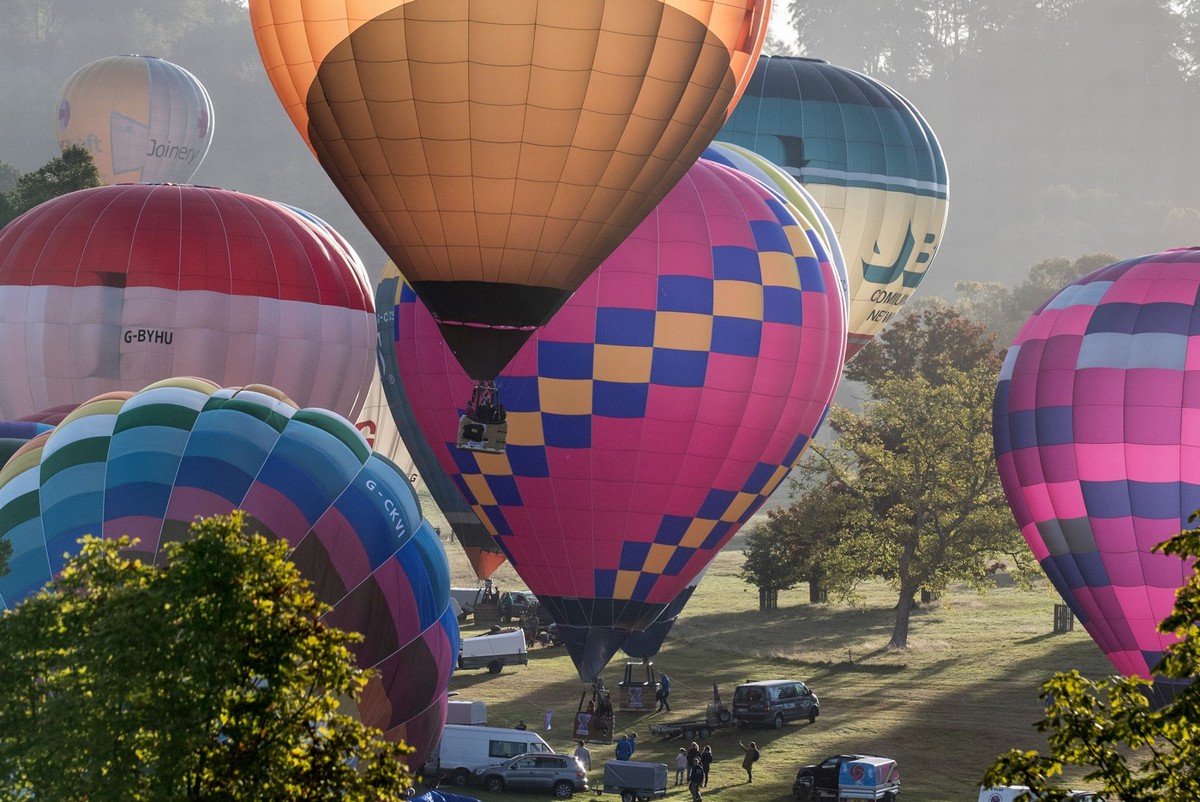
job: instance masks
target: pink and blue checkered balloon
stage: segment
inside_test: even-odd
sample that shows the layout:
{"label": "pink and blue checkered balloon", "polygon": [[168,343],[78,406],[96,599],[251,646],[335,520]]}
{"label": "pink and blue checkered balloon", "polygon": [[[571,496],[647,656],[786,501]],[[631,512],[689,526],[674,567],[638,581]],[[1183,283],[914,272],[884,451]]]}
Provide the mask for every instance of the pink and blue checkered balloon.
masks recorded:
{"label": "pink and blue checkered balloon", "polygon": [[509,424],[506,454],[485,454],[457,449],[458,403],[470,396],[471,383],[444,342],[432,317],[407,289],[396,300],[393,339],[399,370],[418,425],[516,570],[552,614],[583,679],[594,679],[630,633],[650,626],[785,478],[823,419],[841,374],[846,338],[844,302],[833,267],[780,199],[755,179],[703,158],[503,370],[497,381]]}
{"label": "pink and blue checkered balloon", "polygon": [[997,463],[1009,503],[1024,536],[1052,583],[1121,674],[1148,678],[1173,637],[1157,632],[1157,624],[1173,610],[1176,593],[1191,571],[1178,557],[1152,553],[1152,548],[1189,526],[1188,518],[1200,505],[1200,305],[1200,249],[1173,250],[1123,261],[1098,270],[1061,290],[1025,323],[1008,352],[999,380],[994,405],[994,438]]}

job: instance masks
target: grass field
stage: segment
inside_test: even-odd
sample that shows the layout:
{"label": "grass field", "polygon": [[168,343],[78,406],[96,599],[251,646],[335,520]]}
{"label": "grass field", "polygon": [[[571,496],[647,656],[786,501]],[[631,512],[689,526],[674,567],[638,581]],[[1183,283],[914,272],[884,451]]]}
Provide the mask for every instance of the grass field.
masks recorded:
{"label": "grass field", "polygon": [[[927,802],[974,802],[983,771],[999,753],[1013,747],[1040,748],[1045,740],[1032,726],[1040,717],[1039,685],[1055,672],[1075,668],[1094,678],[1111,672],[1110,665],[1079,624],[1072,633],[1053,634],[1053,607],[1060,600],[1047,583],[1027,592],[1004,583],[984,596],[960,587],[913,616],[908,651],[888,652],[895,598],[884,584],[865,589],[863,605],[809,604],[806,586],[780,594],[780,608],[767,614],[757,611],[758,591],[736,577],[743,558],[736,542],[718,556],[654,662],[672,676],[671,714],[617,713],[617,730],[638,732],[637,759],[668,763],[672,783],[674,756],[682,742],[655,739],[648,730],[650,723],[703,716],[715,680],[727,704],[737,683],[751,679],[794,678],[806,681],[820,697],[822,714],[815,724],[789,723],[782,729],[718,729],[708,741],[717,757],[705,796],[723,802],[788,799],[797,767],[840,752],[874,753],[896,758],[902,775],[903,800]],[[450,682],[459,699],[486,701],[490,726],[510,726],[522,718],[558,751],[571,752],[570,727],[582,693],[587,690],[562,646],[531,649],[529,666],[508,668],[496,676],[483,671],[459,671]],[[762,752],[753,784],[746,784],[738,741],[756,740]],[[447,544],[455,586],[474,585],[474,577],[457,544]],[[612,758],[612,746],[592,745],[592,786],[597,786],[603,761]],[[608,666],[602,677],[613,691],[623,675],[623,653]],[[493,577],[502,589],[525,586],[507,564]],[[472,788],[471,794],[489,802],[526,798],[516,793],[491,794]],[[670,788],[668,799],[689,800],[686,788]],[[552,730],[541,730],[545,710],[553,710]],[[477,633],[468,623],[463,635]]]}

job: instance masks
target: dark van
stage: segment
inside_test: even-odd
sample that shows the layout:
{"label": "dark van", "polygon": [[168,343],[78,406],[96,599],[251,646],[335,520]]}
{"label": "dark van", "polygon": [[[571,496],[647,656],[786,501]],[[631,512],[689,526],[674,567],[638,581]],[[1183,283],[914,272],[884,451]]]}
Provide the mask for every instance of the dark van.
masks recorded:
{"label": "dark van", "polygon": [[803,682],[790,680],[769,680],[744,683],[736,687],[733,697],[733,717],[740,725],[771,724],[776,728],[781,728],[786,720],[807,719],[810,723],[814,722],[820,713],[818,697]]}

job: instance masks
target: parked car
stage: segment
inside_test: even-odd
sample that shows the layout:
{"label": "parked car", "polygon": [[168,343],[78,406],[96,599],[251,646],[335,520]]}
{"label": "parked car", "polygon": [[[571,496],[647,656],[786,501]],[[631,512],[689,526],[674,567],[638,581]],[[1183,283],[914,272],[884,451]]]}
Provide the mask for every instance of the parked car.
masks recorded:
{"label": "parked car", "polygon": [[576,792],[586,792],[588,788],[587,773],[573,756],[564,754],[529,753],[517,756],[502,763],[494,764],[475,771],[475,781],[488,792],[496,792],[508,789],[519,790],[552,791],[557,798],[569,798]]}
{"label": "parked car", "polygon": [[807,719],[810,723],[815,722],[820,713],[820,703],[815,693],[802,682],[794,680],[769,680],[744,683],[736,687],[732,698],[734,719],[742,726],[757,724],[771,724],[778,729],[788,720]]}
{"label": "parked car", "polygon": [[840,754],[831,756],[817,764],[804,766],[798,770],[792,789],[792,797],[799,802],[836,802],[842,799],[875,799],[895,802],[900,790],[899,775],[894,760],[876,755]]}

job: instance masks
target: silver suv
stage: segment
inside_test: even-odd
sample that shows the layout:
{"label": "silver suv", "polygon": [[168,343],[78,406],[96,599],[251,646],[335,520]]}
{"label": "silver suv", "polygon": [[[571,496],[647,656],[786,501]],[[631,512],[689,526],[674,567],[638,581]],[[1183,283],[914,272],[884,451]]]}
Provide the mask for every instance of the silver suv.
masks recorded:
{"label": "silver suv", "polygon": [[525,753],[498,764],[491,765],[474,772],[476,782],[488,791],[496,792],[508,789],[552,791],[560,799],[570,798],[576,791],[584,792],[588,790],[587,773],[573,756],[563,754]]}

